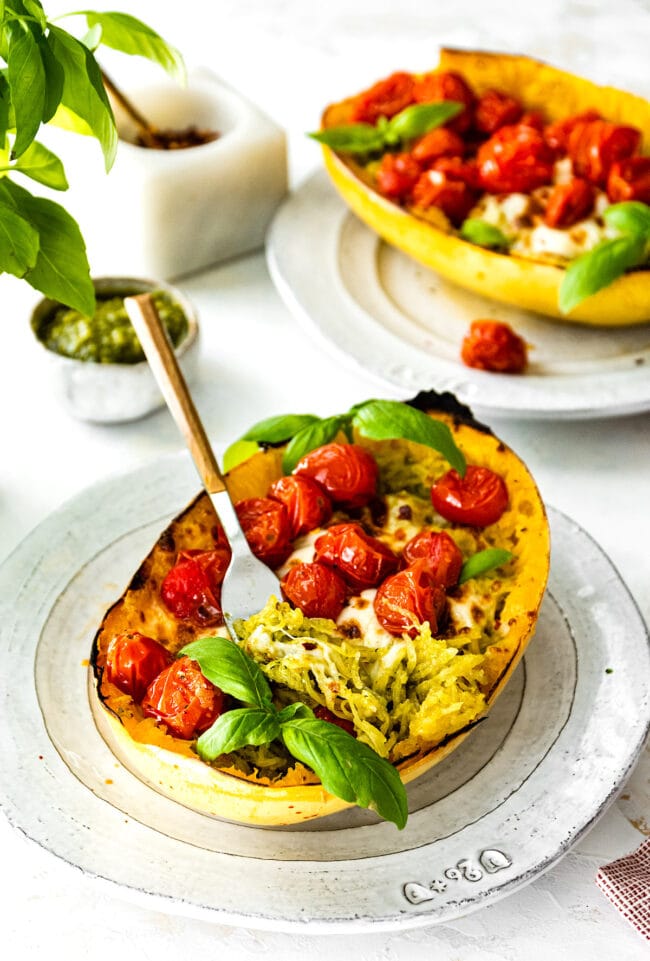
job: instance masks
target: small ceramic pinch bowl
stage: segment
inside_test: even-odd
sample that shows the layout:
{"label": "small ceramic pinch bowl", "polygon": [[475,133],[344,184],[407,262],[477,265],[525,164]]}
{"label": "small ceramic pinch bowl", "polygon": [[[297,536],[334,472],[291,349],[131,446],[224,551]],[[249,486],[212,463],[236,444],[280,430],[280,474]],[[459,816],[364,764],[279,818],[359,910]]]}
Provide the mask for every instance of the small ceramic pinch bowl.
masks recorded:
{"label": "small ceramic pinch bowl", "polygon": [[[36,306],[31,316],[31,327],[41,350],[41,357],[47,367],[55,393],[69,412],[79,419],[99,423],[115,423],[136,420],[163,406],[164,401],[146,360],[133,363],[100,363],[67,357],[46,347],[42,339],[43,330],[54,312],[63,305],[57,301],[45,297]],[[197,369],[199,330],[196,312],[189,300],[176,288],[164,283],[131,277],[103,277],[93,281],[98,300],[163,290],[181,308],[187,320],[187,331],[175,350],[186,380],[191,384]]]}

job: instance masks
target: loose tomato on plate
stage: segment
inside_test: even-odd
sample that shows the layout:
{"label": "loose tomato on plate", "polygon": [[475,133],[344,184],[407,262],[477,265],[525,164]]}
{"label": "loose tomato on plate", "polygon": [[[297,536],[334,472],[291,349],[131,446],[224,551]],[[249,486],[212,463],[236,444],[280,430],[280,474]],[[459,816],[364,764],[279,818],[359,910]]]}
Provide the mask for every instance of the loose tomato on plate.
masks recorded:
{"label": "loose tomato on plate", "polygon": [[153,679],[171,663],[172,657],[165,647],[154,639],[137,632],[129,632],[117,635],[109,643],[106,654],[105,675],[107,680],[123,692],[131,696],[136,703],[140,703]]}
{"label": "loose tomato on plate", "polygon": [[291,531],[291,540],[299,537],[327,522],[332,515],[332,505],[329,496],[322,486],[316,481],[306,476],[291,475],[280,478],[271,485],[267,496],[284,504],[288,514]]}
{"label": "loose tomato on plate", "polygon": [[378,466],[372,455],[361,446],[354,444],[331,443],[316,449],[306,454],[295,467],[293,473],[299,476],[308,476],[323,486],[335,504],[349,508],[354,508],[366,505],[375,497],[379,472]]}
{"label": "loose tomato on plate", "polygon": [[250,498],[235,503],[235,509],[240,523],[249,545],[254,554],[270,567],[278,567],[286,560],[291,550],[291,526],[288,512],[284,504],[269,497],[263,498]]}
{"label": "loose tomato on plate", "polygon": [[177,617],[181,619],[191,618],[203,626],[217,625],[223,622],[220,604],[220,586],[230,561],[230,548],[225,543],[212,550],[189,550],[179,552],[175,565],[165,577],[161,585],[161,596],[167,608]]}
{"label": "loose tomato on plate", "polygon": [[469,367],[493,372],[514,374],[523,372],[527,365],[527,343],[505,323],[492,320],[476,320],[471,323],[469,332],[463,340],[461,347],[461,359]]}
{"label": "loose tomato on plate", "polygon": [[444,587],[452,587],[457,584],[463,563],[463,556],[458,546],[451,536],[443,531],[423,531],[413,537],[406,545],[402,555],[404,561],[409,565],[419,560],[426,561],[436,582]]}
{"label": "loose tomato on plate", "polygon": [[396,555],[381,541],[367,534],[358,523],[342,523],[331,527],[315,541],[315,560],[321,563],[335,568],[342,576],[351,589],[358,591],[377,586],[386,577],[397,569],[399,561]]}
{"label": "loose tomato on plate", "polygon": [[348,588],[344,578],[332,567],[318,562],[297,564],[290,569],[281,581],[281,590],[286,599],[310,618],[327,618],[335,621],[344,607],[348,592]]}
{"label": "loose tomato on plate", "polygon": [[431,498],[434,508],[442,517],[455,523],[483,527],[496,522],[506,510],[508,503],[508,492],[502,477],[488,468],[468,464],[464,478],[453,468],[436,481],[431,487]]}
{"label": "loose tomato on plate", "polygon": [[164,724],[171,733],[184,739],[191,739],[209,728],[216,719],[223,713],[225,705],[225,696],[222,691],[205,678],[194,661],[187,657],[182,657],[175,661],[161,672],[150,684],[141,706],[145,716],[154,718]]}
{"label": "loose tomato on plate", "polygon": [[408,567],[384,580],[378,589],[373,602],[376,616],[381,626],[391,634],[398,635],[406,633],[413,637],[418,633],[421,625],[425,622],[429,623],[432,634],[436,634],[445,609],[446,598],[445,591],[435,579],[426,560],[420,558]]}

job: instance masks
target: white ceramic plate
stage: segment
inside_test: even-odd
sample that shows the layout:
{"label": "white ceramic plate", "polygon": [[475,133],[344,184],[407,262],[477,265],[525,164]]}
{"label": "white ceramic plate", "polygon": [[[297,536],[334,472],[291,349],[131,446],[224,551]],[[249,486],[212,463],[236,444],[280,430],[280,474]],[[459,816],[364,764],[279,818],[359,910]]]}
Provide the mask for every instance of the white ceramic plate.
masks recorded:
{"label": "white ceramic plate", "polygon": [[87,490],[39,526],[0,568],[0,702],[4,705],[0,748],[0,800],[8,818],[25,835],[119,894],[167,911],[173,910],[228,924],[314,932],[413,927],[456,918],[518,889],[555,863],[607,807],[638,756],[648,727],[650,655],[646,630],[633,601],[610,562],[584,532],[565,517],[551,510],[553,549],[550,585],[535,637],[522,664],[488,717],[455,753],[408,788],[411,814],[403,832],[365,811],[353,810],[291,829],[260,829],[212,819],[178,805],[148,788],[118,763],[94,727],[87,696],[87,657],[102,613],[117,597],[167,521],[196,493],[195,472],[188,459],[177,455]]}
{"label": "white ceramic plate", "polygon": [[[383,242],[348,210],[322,171],[305,181],[285,202],[274,219],[267,240],[267,257],[274,282],[290,308],[325,345],[402,398],[422,389],[449,390],[480,414],[548,418],[579,418],[621,415],[650,409],[650,324],[632,328],[597,328],[559,322],[492,301],[457,287]],[[525,375],[502,375],[469,369],[460,360],[460,346],[472,319],[496,318],[511,324],[531,346],[529,368]]]}

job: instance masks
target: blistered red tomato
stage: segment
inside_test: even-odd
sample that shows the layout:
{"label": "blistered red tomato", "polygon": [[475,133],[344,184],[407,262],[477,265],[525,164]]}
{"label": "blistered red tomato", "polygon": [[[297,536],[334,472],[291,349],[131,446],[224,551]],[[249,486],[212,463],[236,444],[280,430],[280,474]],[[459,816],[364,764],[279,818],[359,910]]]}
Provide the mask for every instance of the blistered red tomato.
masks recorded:
{"label": "blistered red tomato", "polygon": [[551,227],[569,227],[588,216],[592,212],[595,199],[595,193],[593,185],[581,178],[573,178],[570,182],[555,185],[549,197],[544,215],[544,222]]}
{"label": "blistered red tomato", "polygon": [[181,619],[191,618],[202,626],[214,626],[223,622],[220,600],[220,586],[230,561],[230,548],[225,543],[212,550],[188,550],[179,552],[176,563],[165,577],[161,585],[161,596],[167,608],[177,617]]}
{"label": "blistered red tomato", "polygon": [[544,129],[544,137],[549,146],[559,154],[563,154],[567,152],[569,139],[571,133],[575,127],[589,121],[597,120],[601,119],[600,114],[595,110],[588,110],[582,113],[565,118],[547,125]]}
{"label": "blistered red tomato", "polygon": [[301,563],[293,566],[281,581],[281,589],[285,599],[298,608],[309,618],[328,618],[335,621],[344,607],[348,592],[348,588],[344,579],[333,567],[317,562]]}
{"label": "blistered red tomato", "polygon": [[462,138],[455,132],[445,127],[438,127],[421,137],[413,147],[411,153],[414,159],[420,164],[425,166],[442,157],[462,157],[465,152],[465,144]]}
{"label": "blistered red tomato", "polygon": [[370,453],[359,445],[352,444],[330,443],[307,453],[296,466],[293,473],[297,475],[310,477],[323,486],[335,504],[349,508],[361,507],[370,502],[376,494],[379,471],[376,461]]}
{"label": "blistered red tomato", "polygon": [[367,534],[358,523],[344,523],[333,526],[324,532],[315,542],[315,560],[323,564],[334,567],[342,576],[352,590],[359,591],[376,586],[386,577],[397,569],[399,562],[397,557],[382,541]]}
{"label": "blistered red tomato", "polygon": [[520,118],[518,123],[533,127],[539,131],[543,131],[545,124],[545,119],[543,115],[540,111],[533,110],[524,112]]}
{"label": "blistered red tomato", "polygon": [[329,496],[323,487],[317,482],[308,476],[290,475],[279,479],[270,486],[268,493],[268,497],[283,503],[288,513],[291,539],[299,537],[327,522],[332,515],[332,504]]}
{"label": "blistered red tomato", "polygon": [[422,531],[407,543],[402,554],[403,560],[409,565],[421,559],[427,563],[435,581],[443,587],[451,587],[457,584],[463,563],[463,556],[458,546],[451,536],[443,531]]}
{"label": "blistered red tomato", "polygon": [[515,124],[520,121],[523,111],[521,104],[516,99],[501,91],[494,89],[490,89],[481,95],[475,107],[474,114],[474,128],[484,134],[491,135],[503,126]]}
{"label": "blistered red tomato", "polygon": [[471,323],[469,332],[461,343],[461,359],[467,366],[477,369],[501,373],[522,373],[527,365],[527,346],[525,341],[504,322],[489,320],[476,320]]}
{"label": "blistered red tomato", "polygon": [[496,193],[529,192],[543,185],[551,182],[553,176],[554,156],[553,150],[548,146],[539,130],[522,124],[501,128],[478,149],[477,160],[481,185],[487,192]]}
{"label": "blistered red tomato", "polygon": [[106,679],[124,693],[130,695],[137,704],[144,696],[149,685],[158,674],[172,662],[172,655],[156,640],[137,632],[129,632],[117,635],[109,643],[106,654],[106,662],[104,670]]}
{"label": "blistered red tomato", "polygon": [[333,713],[326,707],[322,705],[318,705],[314,710],[314,714],[317,719],[326,721],[339,727],[352,736],[356,736],[354,725],[352,721],[338,716]]}
{"label": "blistered red tomato", "polygon": [[636,153],[640,145],[641,133],[637,128],[616,124],[601,120],[594,120],[576,124],[568,138],[568,154],[572,161],[574,171],[577,176],[583,177],[593,183],[604,187],[613,164],[618,161],[627,159]]}
{"label": "blistered red tomato", "polygon": [[450,101],[462,103],[465,109],[453,119],[447,122],[446,126],[460,133],[468,130],[472,122],[472,116],[475,97],[473,92],[463,77],[458,73],[451,71],[439,71],[423,77],[414,83],[413,92],[414,100],[419,103]]}
{"label": "blistered red tomato", "polygon": [[411,200],[414,206],[426,209],[433,207],[439,208],[454,226],[459,226],[465,219],[475,203],[476,195],[466,183],[438,169],[430,169],[421,175],[413,189]]}
{"label": "blistered red tomato", "polygon": [[377,184],[381,193],[392,199],[404,199],[411,191],[421,172],[420,164],[408,153],[392,154],[388,153],[383,156],[377,172]]}
{"label": "blistered red tomato", "polygon": [[375,124],[380,116],[389,118],[400,112],[413,102],[414,78],[408,73],[398,71],[383,80],[379,81],[370,88],[357,96],[352,107],[351,118],[354,122],[363,122]]}
{"label": "blistered red tomato", "polygon": [[225,699],[223,692],[204,677],[195,662],[188,657],[182,657],[174,662],[157,676],[150,685],[141,706],[144,716],[152,717],[164,724],[170,733],[184,739],[191,739],[209,728],[212,724],[224,711]]}
{"label": "blistered red tomato", "polygon": [[405,633],[412,637],[416,635],[424,621],[429,623],[432,634],[437,634],[445,607],[446,597],[444,589],[436,581],[426,560],[416,560],[412,565],[386,579],[377,590],[373,603],[376,616],[381,626],[391,634],[400,635]]}
{"label": "blistered red tomato", "polygon": [[644,156],[636,156],[613,164],[610,169],[607,181],[607,191],[609,199],[613,203],[629,201],[638,201],[643,203],[650,204],[650,157]]}
{"label": "blistered red tomato", "polygon": [[464,478],[453,468],[432,484],[431,497],[434,508],[444,518],[456,523],[474,526],[484,527],[496,522],[507,508],[508,502],[508,492],[502,477],[488,468],[468,464]]}
{"label": "blistered red tomato", "polygon": [[291,550],[291,526],[288,512],[284,504],[277,500],[268,497],[246,499],[236,503],[235,508],[240,523],[249,545],[254,554],[270,567],[278,567],[286,560]]}
{"label": "blistered red tomato", "polygon": [[449,179],[461,181],[473,190],[478,191],[480,187],[478,167],[476,161],[455,156],[456,157],[442,157],[432,163],[432,168],[446,174]]}

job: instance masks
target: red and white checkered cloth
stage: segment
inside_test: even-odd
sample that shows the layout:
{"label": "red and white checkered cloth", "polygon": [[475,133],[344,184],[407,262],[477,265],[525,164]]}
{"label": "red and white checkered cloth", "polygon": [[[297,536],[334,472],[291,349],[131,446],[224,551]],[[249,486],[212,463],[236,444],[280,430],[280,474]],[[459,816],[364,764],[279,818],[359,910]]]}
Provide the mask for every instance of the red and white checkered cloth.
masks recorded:
{"label": "red and white checkered cloth", "polygon": [[644,936],[650,940],[650,839],[648,839],[634,852],[603,866],[598,872],[596,880],[597,884],[628,921]]}

